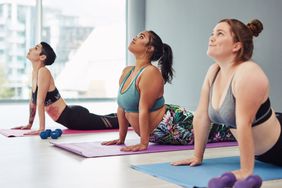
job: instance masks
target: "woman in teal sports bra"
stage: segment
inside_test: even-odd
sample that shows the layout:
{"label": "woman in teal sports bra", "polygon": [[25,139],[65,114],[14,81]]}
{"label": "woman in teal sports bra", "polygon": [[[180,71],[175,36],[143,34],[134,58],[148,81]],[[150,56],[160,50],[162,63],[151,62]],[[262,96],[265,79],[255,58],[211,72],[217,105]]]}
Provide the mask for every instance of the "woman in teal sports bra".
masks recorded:
{"label": "woman in teal sports bra", "polygon": [[232,171],[232,175],[237,179],[241,180],[253,174],[255,159],[269,163],[282,166],[282,132],[281,134],[282,118],[281,113],[275,113],[271,106],[269,98],[269,82],[267,77],[261,68],[251,59],[254,47],[253,42],[253,36],[257,37],[263,29],[263,24],[258,20],[254,20],[246,25],[240,21],[235,19],[223,19],[215,27],[209,39],[207,53],[215,62],[209,69],[203,84],[199,104],[195,114],[193,122],[195,137],[195,143],[194,156],[188,159],[178,161],[171,163],[174,165],[187,165],[194,166],[202,164],[210,122],[221,123],[229,127],[238,142],[240,157],[240,169]]}
{"label": "woman in teal sports bra", "polygon": [[[119,139],[103,142],[104,145],[123,144],[125,140],[129,123],[140,137],[140,143],[135,145],[123,147],[121,151],[138,151],[147,149],[149,142],[164,144],[192,144],[194,139],[192,126],[193,114],[178,106],[165,104],[164,97],[164,84],[172,82],[173,74],[172,62],[173,58],[170,46],[162,42],[161,38],[154,31],[145,31],[138,34],[129,45],[128,50],[133,53],[136,59],[135,66],[129,66],[124,69],[119,82],[120,86],[117,99],[118,103],[118,108],[117,112],[119,124]],[[210,136],[210,142],[221,141],[230,141],[234,139],[229,131],[222,125],[213,126]],[[158,61],[158,67],[151,64],[152,61]]]}

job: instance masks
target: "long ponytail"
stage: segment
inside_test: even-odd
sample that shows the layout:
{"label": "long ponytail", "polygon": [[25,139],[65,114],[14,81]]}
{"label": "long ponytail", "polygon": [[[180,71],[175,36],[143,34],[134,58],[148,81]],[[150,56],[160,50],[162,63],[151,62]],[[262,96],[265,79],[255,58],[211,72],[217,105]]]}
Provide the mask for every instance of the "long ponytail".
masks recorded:
{"label": "long ponytail", "polygon": [[171,83],[171,82],[173,78],[173,67],[172,69],[173,61],[173,55],[172,50],[170,46],[164,43],[163,46],[163,54],[161,58],[159,59],[158,64],[161,70],[162,74],[163,77],[165,82]]}
{"label": "long ponytail", "polygon": [[160,68],[162,74],[163,80],[164,78],[165,83],[171,83],[171,82],[173,78],[173,71],[174,71],[172,66],[173,64],[173,53],[171,47],[167,44],[163,43],[160,37],[153,31],[148,31],[150,34],[150,40],[149,45],[153,46],[154,48],[154,50],[150,60],[153,61],[158,61],[158,65]]}

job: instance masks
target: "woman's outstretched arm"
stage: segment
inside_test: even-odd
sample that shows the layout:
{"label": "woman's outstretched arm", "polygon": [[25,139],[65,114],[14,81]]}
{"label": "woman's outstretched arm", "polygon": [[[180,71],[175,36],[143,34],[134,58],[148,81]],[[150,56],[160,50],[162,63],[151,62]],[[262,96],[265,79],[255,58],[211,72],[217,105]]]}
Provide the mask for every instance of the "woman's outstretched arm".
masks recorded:
{"label": "woman's outstretched arm", "polygon": [[194,156],[187,159],[177,161],[170,163],[173,165],[188,165],[193,166],[200,165],[202,162],[204,155],[205,148],[208,138],[210,127],[210,120],[208,115],[209,95],[210,88],[211,84],[211,80],[214,76],[218,68],[216,64],[212,65],[208,71],[201,90],[200,99],[193,119],[194,141],[195,148],[194,151]]}

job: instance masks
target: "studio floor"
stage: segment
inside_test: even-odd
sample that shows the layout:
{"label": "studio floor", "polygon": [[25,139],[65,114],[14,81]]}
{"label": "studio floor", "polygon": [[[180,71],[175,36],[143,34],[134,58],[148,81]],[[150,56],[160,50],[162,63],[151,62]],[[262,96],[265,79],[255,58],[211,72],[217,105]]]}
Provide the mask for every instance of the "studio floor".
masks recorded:
{"label": "studio floor", "polygon": [[[41,140],[39,136],[20,137],[14,138],[8,138],[0,135],[0,188],[75,188],[79,187],[84,188],[129,188],[133,187],[138,188],[175,188],[179,186],[143,173],[130,168],[131,165],[148,164],[152,163],[167,162],[173,161],[185,158],[192,155],[192,151],[181,151],[120,156],[93,158],[85,158],[69,152],[56,148],[49,143],[50,140]],[[60,142],[73,142],[96,141],[108,140],[117,138],[118,132],[107,132],[103,133],[72,135],[63,135],[57,140]],[[222,148],[207,149],[205,157],[208,158],[239,155],[238,147],[228,147]],[[263,188],[277,188],[282,187],[282,180],[276,180],[274,181],[267,181],[263,182]],[[129,132],[127,138],[138,138],[134,132]],[[62,128],[57,125],[53,124],[47,127],[52,129],[57,128]],[[12,125],[4,124],[0,128],[8,128]]]}

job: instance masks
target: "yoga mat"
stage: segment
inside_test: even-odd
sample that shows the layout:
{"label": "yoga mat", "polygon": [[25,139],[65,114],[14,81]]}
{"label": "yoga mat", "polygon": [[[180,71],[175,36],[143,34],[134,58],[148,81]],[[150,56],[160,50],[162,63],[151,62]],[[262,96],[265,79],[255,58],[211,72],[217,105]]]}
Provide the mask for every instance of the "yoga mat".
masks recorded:
{"label": "yoga mat", "polygon": [[[124,155],[141,154],[146,153],[165,152],[169,151],[186,150],[193,149],[193,145],[162,145],[150,143],[148,149],[143,151],[133,152],[126,152],[120,151],[121,148],[125,146],[125,145],[111,145],[109,146],[101,145],[101,142],[92,142],[70,143],[59,143],[55,141],[51,141],[50,143],[57,147],[74,153],[82,156],[90,158],[91,157],[98,157],[115,156]],[[222,147],[233,146],[237,145],[237,142],[223,142],[219,143],[211,143],[206,146],[210,148],[218,147]],[[129,145],[137,144],[141,141],[138,139],[134,139],[136,140],[126,140],[126,145]]]}
{"label": "yoga mat", "polygon": [[[29,130],[11,129],[0,129],[0,134],[1,134],[7,137],[16,137],[31,136],[35,136],[33,135],[24,135],[24,134],[29,132],[33,130]],[[84,134],[97,133],[114,132],[118,132],[118,129],[114,129],[96,130],[79,130],[63,129],[63,134]],[[134,130],[131,127],[128,129],[129,131]],[[51,130],[55,130],[57,128],[55,128]]]}
{"label": "yoga mat", "polygon": [[24,135],[24,134],[29,132],[34,130],[28,130],[12,129],[0,129],[0,134],[1,134],[7,137],[16,137],[31,136],[35,136],[33,135]]}
{"label": "yoga mat", "polygon": [[[184,187],[207,187],[208,182],[211,178],[219,176],[225,172],[235,170],[240,168],[240,162],[239,155],[235,157],[230,157],[209,159],[205,159],[202,165],[194,167],[186,166],[173,166],[168,163],[163,163],[143,165],[132,165],[131,167],[136,170],[149,174],[153,176],[167,181]],[[259,175],[263,180],[267,180],[282,179],[282,167],[280,167],[258,161],[255,161],[255,165],[254,174]]]}
{"label": "yoga mat", "polygon": [[[63,134],[78,134],[97,133],[112,132],[117,132],[120,130],[118,129],[111,129],[95,130],[78,130],[64,129],[63,132]],[[129,126],[128,131],[132,131],[133,129],[134,128],[130,127]]]}

